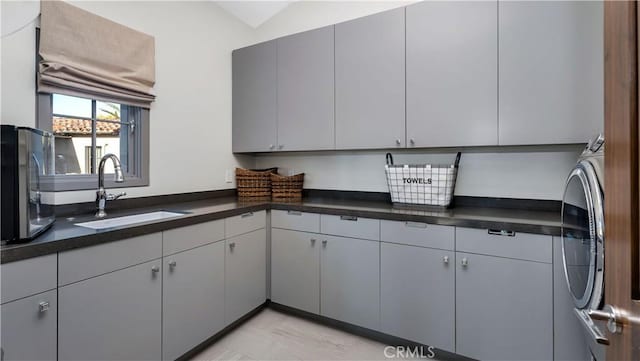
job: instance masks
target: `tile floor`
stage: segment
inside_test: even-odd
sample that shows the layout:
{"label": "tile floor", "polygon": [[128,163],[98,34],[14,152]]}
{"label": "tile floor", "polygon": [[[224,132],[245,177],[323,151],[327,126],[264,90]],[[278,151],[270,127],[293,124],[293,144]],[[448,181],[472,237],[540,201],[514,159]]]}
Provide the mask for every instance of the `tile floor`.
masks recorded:
{"label": "tile floor", "polygon": [[267,308],[193,358],[193,360],[342,360],[385,360],[384,351],[384,344],[351,334],[313,322],[286,314]]}

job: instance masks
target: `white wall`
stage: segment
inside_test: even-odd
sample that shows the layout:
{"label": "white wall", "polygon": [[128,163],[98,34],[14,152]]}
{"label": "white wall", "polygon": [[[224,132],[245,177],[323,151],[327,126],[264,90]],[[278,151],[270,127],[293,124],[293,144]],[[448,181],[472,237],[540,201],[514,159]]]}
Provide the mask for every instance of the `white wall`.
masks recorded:
{"label": "white wall", "polygon": [[[86,10],[154,36],[156,41],[156,101],[151,107],[150,186],[125,189],[130,197],[231,188],[236,185],[224,182],[225,169],[233,169],[236,165],[251,166],[255,163],[253,157],[235,157],[231,152],[231,50],[256,42],[254,30],[242,23],[210,1],[192,2],[78,1],[73,4]],[[1,65],[2,85],[0,119],[1,123],[35,126],[35,22],[1,40]],[[91,201],[95,198],[95,191],[56,193],[57,204]],[[2,0],[2,21],[14,18],[33,9],[33,3],[8,6]]]}
{"label": "white wall", "polygon": [[[547,199],[561,199],[565,179],[577,159],[581,146],[559,147],[484,148],[464,149],[456,189],[456,195]],[[388,192],[383,169],[385,151],[361,151],[357,152],[298,153],[286,155],[258,155],[257,167],[278,166],[298,172],[305,172],[305,188],[355,190]],[[411,3],[398,1],[375,2],[301,1],[292,4],[283,11],[257,28],[259,42],[375,13]],[[451,162],[453,158],[452,150],[417,151],[394,152],[397,163],[428,163]]]}
{"label": "white wall", "polygon": [[[455,192],[455,195],[540,199],[561,199],[565,180],[570,170],[575,164],[582,145],[538,148],[534,147],[486,148],[476,148],[460,149],[462,154]],[[384,168],[386,151],[358,151],[356,152],[327,152],[282,154],[276,155],[258,155],[257,160],[257,167],[262,168],[280,166],[283,174],[305,172],[305,188],[388,192]],[[391,151],[396,164],[452,164],[455,158],[455,149],[441,149],[426,151]]]}

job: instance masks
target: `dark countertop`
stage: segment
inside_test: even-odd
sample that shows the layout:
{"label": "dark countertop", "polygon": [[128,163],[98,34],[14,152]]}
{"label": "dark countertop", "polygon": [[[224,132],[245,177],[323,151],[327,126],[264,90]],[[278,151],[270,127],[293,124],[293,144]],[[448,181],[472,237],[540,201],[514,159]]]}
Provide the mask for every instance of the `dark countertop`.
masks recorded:
{"label": "dark countertop", "polygon": [[427,210],[408,207],[397,207],[385,202],[345,200],[326,200],[312,199],[294,203],[260,202],[239,202],[234,196],[181,203],[174,203],[158,206],[113,211],[108,214],[110,218],[161,210],[181,212],[187,212],[184,216],[168,219],[100,230],[96,230],[73,225],[76,223],[96,220],[91,213],[71,218],[59,217],[53,227],[33,241],[21,244],[2,245],[0,249],[0,263],[6,263],[39,256],[128,238],[213,220],[225,218],[245,213],[269,209],[290,210],[337,215],[344,215],[402,221],[412,221],[434,224],[475,228],[507,230],[556,236],[560,235],[560,216],[557,212],[481,207],[459,207],[443,210]]}

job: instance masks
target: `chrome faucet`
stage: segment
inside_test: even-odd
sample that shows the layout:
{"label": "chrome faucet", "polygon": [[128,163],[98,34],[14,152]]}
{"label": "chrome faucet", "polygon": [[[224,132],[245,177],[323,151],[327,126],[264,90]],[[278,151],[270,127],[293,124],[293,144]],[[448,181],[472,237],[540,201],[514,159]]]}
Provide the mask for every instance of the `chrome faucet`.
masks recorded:
{"label": "chrome faucet", "polygon": [[115,200],[127,194],[123,192],[116,195],[112,194],[107,194],[104,187],[104,168],[107,160],[111,159],[114,165],[115,175],[115,182],[120,183],[124,182],[124,176],[121,167],[120,161],[116,155],[109,153],[102,157],[99,163],[98,172],[98,189],[96,193],[96,200],[97,212],[94,217],[101,218],[106,216],[105,208],[107,200]]}

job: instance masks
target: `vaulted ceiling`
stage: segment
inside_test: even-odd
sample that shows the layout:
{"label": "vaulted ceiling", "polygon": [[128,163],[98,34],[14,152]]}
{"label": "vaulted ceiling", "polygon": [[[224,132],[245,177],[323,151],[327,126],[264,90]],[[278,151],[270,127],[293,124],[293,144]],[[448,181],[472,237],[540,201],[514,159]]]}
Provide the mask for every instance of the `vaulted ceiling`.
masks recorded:
{"label": "vaulted ceiling", "polygon": [[219,6],[245,23],[254,28],[259,26],[272,17],[287,7],[287,6],[294,1],[215,1]]}

